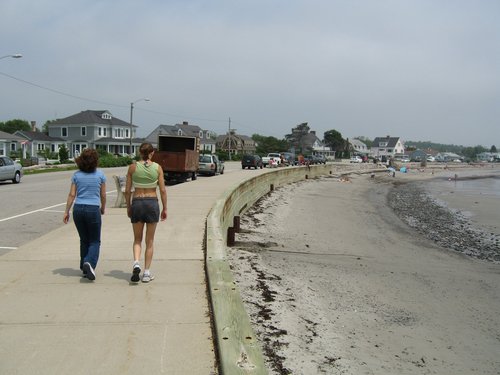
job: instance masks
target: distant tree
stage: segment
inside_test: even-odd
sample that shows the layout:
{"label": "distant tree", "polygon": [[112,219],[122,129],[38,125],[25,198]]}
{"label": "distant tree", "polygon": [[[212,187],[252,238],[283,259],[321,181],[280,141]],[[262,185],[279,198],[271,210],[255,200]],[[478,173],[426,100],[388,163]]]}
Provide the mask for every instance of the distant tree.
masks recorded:
{"label": "distant tree", "polygon": [[252,139],[256,142],[257,146],[256,149],[256,153],[260,155],[266,155],[271,152],[284,152],[289,150],[289,143],[285,140],[280,140],[272,136],[264,136],[257,134],[253,134]]}
{"label": "distant tree", "polygon": [[289,143],[290,147],[294,149],[297,152],[304,152],[304,146],[303,137],[310,133],[310,128],[307,122],[299,124],[292,129],[292,133],[285,135],[285,140]]}
{"label": "distant tree", "polygon": [[458,154],[462,154],[465,147],[460,145],[446,144],[434,143],[430,141],[406,141],[405,146],[406,148],[410,147],[414,147],[421,150],[431,149],[435,150],[439,152],[452,152]]}
{"label": "distant tree", "polygon": [[476,159],[478,154],[488,151],[487,150],[485,147],[478,145],[479,146],[471,147],[467,147],[462,150],[461,154],[466,157],[467,160],[474,160]]}
{"label": "distant tree", "polygon": [[19,130],[26,131],[31,131],[31,127],[28,121],[24,120],[16,119],[12,120],[9,120],[4,123],[0,122],[0,131],[3,131],[12,134]]}
{"label": "distant tree", "polygon": [[42,132],[48,135],[49,131],[48,126],[52,123],[56,121],[57,120],[50,120],[46,121],[42,128]]}
{"label": "distant tree", "polygon": [[493,153],[497,153],[497,149],[495,145],[492,145],[490,149],[490,152]]}
{"label": "distant tree", "polygon": [[343,139],[341,133],[336,130],[329,130],[324,133],[324,141],[325,145],[329,147],[332,151],[336,151],[336,155],[340,157],[342,157],[343,152],[345,151],[346,145],[346,140]]}

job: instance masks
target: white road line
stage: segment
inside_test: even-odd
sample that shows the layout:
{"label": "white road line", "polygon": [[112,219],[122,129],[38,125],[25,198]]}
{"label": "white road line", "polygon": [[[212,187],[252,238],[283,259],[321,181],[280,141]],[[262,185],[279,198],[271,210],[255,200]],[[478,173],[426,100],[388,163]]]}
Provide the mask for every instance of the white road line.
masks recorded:
{"label": "white road line", "polygon": [[[28,215],[44,211],[49,211],[53,208],[60,207],[58,206],[66,205],[66,201],[65,203],[62,203],[54,205],[39,209],[31,211],[21,214],[1,219],[0,218],[0,222],[2,222],[14,219]],[[116,193],[116,190],[112,191],[110,191],[106,193],[106,195],[114,193]],[[64,212],[62,211],[52,211],[55,212]]]}
{"label": "white road line", "polygon": [[0,249],[12,250],[16,250],[18,248],[16,247],[0,247]]}
{"label": "white road line", "polygon": [[0,222],[6,221],[14,219],[28,215],[39,212],[49,209],[61,206],[67,204],[65,203],[62,203],[44,208],[42,208],[37,210],[31,211],[21,214],[17,215],[2,219],[0,219]]}

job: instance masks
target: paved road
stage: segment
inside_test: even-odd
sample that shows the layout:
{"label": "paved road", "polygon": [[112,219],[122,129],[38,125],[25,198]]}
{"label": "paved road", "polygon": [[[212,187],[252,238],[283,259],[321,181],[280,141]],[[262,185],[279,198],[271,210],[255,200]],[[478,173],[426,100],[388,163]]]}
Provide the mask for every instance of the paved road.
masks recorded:
{"label": "paved road", "polygon": [[[22,176],[21,184],[13,184],[9,182],[0,183],[1,208],[0,213],[0,254],[10,251],[63,225],[62,217],[70,185],[70,179],[74,171],[55,172]],[[108,168],[103,170],[107,178],[108,205],[113,205],[116,194],[115,185],[112,178],[113,175],[126,173],[126,167]]]}
{"label": "paved road", "polygon": [[[70,185],[70,179],[74,171],[62,171],[24,176],[20,184],[14,184],[10,182],[0,182],[1,207],[0,212],[0,255],[16,249],[20,246],[62,226],[62,217]],[[107,178],[108,207],[112,207],[116,197],[116,189],[112,175],[126,175],[127,167],[107,168],[103,170]],[[226,162],[225,173],[230,173],[240,171],[242,166],[237,162]],[[213,177],[198,176],[200,179]]]}

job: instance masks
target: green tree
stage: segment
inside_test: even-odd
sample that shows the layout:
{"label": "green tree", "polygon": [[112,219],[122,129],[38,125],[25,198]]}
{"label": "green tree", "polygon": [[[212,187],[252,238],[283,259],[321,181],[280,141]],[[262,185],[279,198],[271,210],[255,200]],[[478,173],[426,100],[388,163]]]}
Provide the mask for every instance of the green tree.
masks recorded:
{"label": "green tree", "polygon": [[467,160],[474,160],[476,159],[478,154],[488,151],[487,150],[485,147],[478,145],[474,147],[467,147],[462,150],[461,154],[466,157]]}
{"label": "green tree", "polygon": [[69,152],[65,145],[64,144],[59,147],[59,159],[61,163],[64,163],[68,161],[69,157]]}
{"label": "green tree", "polygon": [[332,150],[336,149],[343,145],[344,141],[342,137],[341,133],[336,130],[329,130],[324,133],[324,142],[327,146],[331,147]]}
{"label": "green tree", "polygon": [[257,146],[256,149],[256,153],[260,155],[266,155],[271,152],[286,152],[289,148],[289,143],[285,140],[280,140],[275,137],[271,136],[264,136],[257,134],[252,134],[252,138],[255,142]]}
{"label": "green tree", "polygon": [[31,127],[28,121],[24,120],[16,119],[12,120],[9,120],[4,123],[0,122],[0,131],[3,131],[12,134],[19,130],[26,131],[31,131]]}
{"label": "green tree", "polygon": [[497,153],[497,149],[495,145],[492,145],[490,149],[490,152],[493,153]]}
{"label": "green tree", "polygon": [[333,130],[326,131],[324,134],[324,142],[326,146],[330,147],[331,150],[336,152],[336,156],[341,157],[342,157],[346,146],[346,140],[343,139],[341,133],[336,130],[331,129]]}

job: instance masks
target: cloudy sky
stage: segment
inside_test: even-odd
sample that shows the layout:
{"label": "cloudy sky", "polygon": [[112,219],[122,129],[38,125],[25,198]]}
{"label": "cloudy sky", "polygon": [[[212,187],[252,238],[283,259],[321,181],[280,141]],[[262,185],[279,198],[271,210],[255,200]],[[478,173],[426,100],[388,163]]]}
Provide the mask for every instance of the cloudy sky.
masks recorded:
{"label": "cloudy sky", "polygon": [[22,59],[4,58],[0,60],[0,122],[18,118],[36,122],[40,128],[47,120],[66,117],[87,109],[107,109],[116,117],[129,122],[130,102],[148,97],[150,101],[138,101],[134,107],[134,123],[140,126],[138,133],[143,137],[160,124],[173,124],[185,121],[222,134],[231,126],[240,134],[258,134],[282,138],[297,124],[305,122],[322,138],[325,131],[335,129],[345,137],[401,136],[403,140],[422,140],[470,146],[500,146],[500,0],[177,0],[1,0],[0,5],[0,57],[20,52]]}

